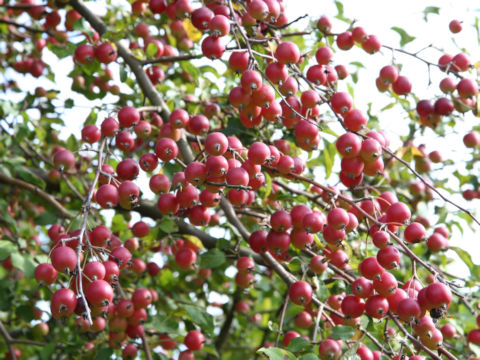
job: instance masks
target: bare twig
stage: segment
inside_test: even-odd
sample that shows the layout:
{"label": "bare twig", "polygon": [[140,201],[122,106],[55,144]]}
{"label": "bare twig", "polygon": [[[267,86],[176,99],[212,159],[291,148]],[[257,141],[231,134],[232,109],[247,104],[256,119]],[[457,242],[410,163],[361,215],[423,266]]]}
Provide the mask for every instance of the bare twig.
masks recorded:
{"label": "bare twig", "polygon": [[6,329],[1,321],[0,322],[0,332],[2,336],[3,336],[8,347],[9,348],[10,356],[12,360],[16,360],[15,351],[13,344],[12,339],[10,335]]}
{"label": "bare twig", "polygon": [[3,23],[8,24],[14,26],[18,28],[22,28],[30,32],[35,33],[46,33],[50,35],[51,36],[53,35],[49,30],[34,28],[33,27],[18,23],[17,23],[13,21],[2,18],[0,18],[0,23]]}
{"label": "bare twig", "polygon": [[289,297],[289,292],[287,291],[285,296],[284,299],[280,316],[279,326],[275,341],[275,347],[277,347],[280,339],[280,337],[283,333],[283,325],[285,317],[286,311],[288,305]]}
{"label": "bare twig", "polygon": [[88,218],[90,211],[93,194],[95,190],[100,174],[103,162],[103,151],[107,140],[108,139],[104,138],[101,143],[99,148],[98,155],[98,161],[97,168],[95,176],[83,205],[83,220],[79,235],[79,242],[76,250],[77,254],[77,281],[78,279],[77,287],[81,297],[84,302],[86,311],[87,318],[90,324],[93,324],[90,309],[83,290],[83,284],[81,262],[82,243],[85,239],[85,241],[89,247],[90,245],[88,237],[84,236],[86,231]]}

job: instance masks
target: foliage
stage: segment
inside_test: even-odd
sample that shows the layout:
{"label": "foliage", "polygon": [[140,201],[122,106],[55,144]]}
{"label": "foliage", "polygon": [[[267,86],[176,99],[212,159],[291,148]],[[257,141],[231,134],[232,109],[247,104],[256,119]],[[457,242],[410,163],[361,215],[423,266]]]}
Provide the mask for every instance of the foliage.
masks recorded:
{"label": "foliage", "polygon": [[[417,53],[410,50],[423,37],[397,23],[388,29],[399,39],[399,48],[386,44],[357,24],[342,1],[332,1],[333,14],[290,19],[288,4],[279,0],[221,1],[158,0],[126,2],[101,1],[102,17],[92,13],[93,2],[55,0],[47,3],[0,1],[0,69],[3,77],[0,104],[0,331],[0,352],[9,358],[72,359],[192,359],[218,359],[398,359],[419,354],[434,359],[480,357],[479,262],[465,247],[480,225],[469,205],[479,197],[478,169],[479,145],[477,64],[455,41],[457,56],[441,52],[442,38]],[[405,58],[427,67],[429,84],[420,83],[400,60]],[[458,133],[463,137],[460,157],[443,159],[444,147]],[[430,6],[422,12],[425,22],[440,14],[441,8]],[[459,21],[448,24],[457,39],[465,33]],[[414,304],[398,306],[395,296],[409,298]],[[362,297],[361,281],[376,289]],[[73,295],[71,301],[57,299],[67,288]],[[66,63],[71,68],[66,79],[60,73]],[[367,104],[356,100],[365,98],[364,83],[368,89]],[[465,277],[451,274],[463,266]],[[40,272],[47,265],[55,277]],[[368,261],[382,264],[370,271]],[[422,333],[418,322],[428,322]]]}

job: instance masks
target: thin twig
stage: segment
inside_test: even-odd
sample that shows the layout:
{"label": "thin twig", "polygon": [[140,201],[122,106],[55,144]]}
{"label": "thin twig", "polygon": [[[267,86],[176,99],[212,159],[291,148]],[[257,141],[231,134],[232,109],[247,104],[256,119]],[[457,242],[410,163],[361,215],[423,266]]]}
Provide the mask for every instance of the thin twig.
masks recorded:
{"label": "thin twig", "polygon": [[280,315],[280,319],[279,326],[277,334],[275,341],[275,347],[277,347],[280,339],[280,337],[283,333],[282,328],[283,330],[283,325],[285,317],[286,310],[288,305],[289,297],[289,292],[287,291],[285,296],[284,299],[282,309]]}

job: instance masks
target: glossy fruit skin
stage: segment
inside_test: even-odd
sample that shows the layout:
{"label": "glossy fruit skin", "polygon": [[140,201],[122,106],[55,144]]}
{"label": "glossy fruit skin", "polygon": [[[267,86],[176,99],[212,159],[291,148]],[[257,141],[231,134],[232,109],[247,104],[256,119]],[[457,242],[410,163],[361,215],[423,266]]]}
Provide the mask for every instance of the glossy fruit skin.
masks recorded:
{"label": "glossy fruit skin", "polygon": [[456,334],[456,330],[454,326],[451,324],[446,324],[442,326],[441,330],[442,334],[445,339],[450,339],[454,338]]}
{"label": "glossy fruit skin", "polygon": [[357,350],[357,354],[360,358],[362,360],[374,360],[374,356],[372,352],[368,347],[364,346],[360,346]]}
{"label": "glossy fruit skin", "polygon": [[348,93],[342,92],[336,92],[331,98],[331,104],[332,108],[336,113],[343,114],[347,113],[351,109],[353,105],[353,101],[351,97]]}
{"label": "glossy fruit skin", "polygon": [[137,288],[133,294],[132,295],[132,302],[134,305],[135,309],[144,308],[145,308],[152,303],[152,298],[150,290],[143,288]]}
{"label": "glossy fruit skin", "polygon": [[99,62],[106,64],[110,63],[116,60],[117,56],[117,53],[114,47],[109,43],[103,43],[98,46],[97,47],[95,51],[95,55]]}
{"label": "glossy fruit skin", "polygon": [[419,319],[422,315],[422,311],[420,306],[417,300],[410,298],[405,298],[398,303],[397,309],[397,313],[400,319],[405,322],[409,322],[415,319]]}
{"label": "glossy fruit skin", "polygon": [[327,221],[329,226],[330,226],[336,230],[340,230],[345,228],[348,225],[349,219],[348,213],[343,209],[341,208],[334,208],[329,211],[329,212],[327,216]]}
{"label": "glossy fruit skin", "polygon": [[186,345],[189,350],[194,351],[200,350],[204,345],[205,339],[204,335],[201,332],[194,330],[188,332],[186,336],[185,335],[184,344]]}
{"label": "glossy fruit skin", "polygon": [[167,162],[177,157],[179,152],[178,147],[175,141],[169,138],[161,138],[157,143],[155,147],[155,152],[156,154],[162,161]]}
{"label": "glossy fruit skin", "polygon": [[189,269],[196,260],[197,256],[195,252],[192,249],[185,247],[181,249],[176,253],[175,258],[177,264],[181,269],[185,270]]}
{"label": "glossy fruit skin", "polygon": [[291,301],[296,304],[305,306],[309,304],[312,299],[313,293],[311,285],[304,281],[297,281],[290,286],[289,291],[289,296]]}
{"label": "glossy fruit skin", "polygon": [[385,270],[378,262],[376,257],[369,257],[362,261],[359,266],[359,270],[361,275],[370,280],[373,280],[381,275]]}
{"label": "glossy fruit skin", "polygon": [[294,331],[289,331],[284,334],[282,342],[283,346],[287,347],[292,339],[298,337],[300,337],[300,335],[298,332]]}
{"label": "glossy fruit skin", "polygon": [[385,317],[389,309],[389,305],[388,301],[384,296],[378,295],[374,295],[367,299],[366,303],[365,304],[365,310],[367,314],[375,318],[379,319]]}
{"label": "glossy fruit skin", "polygon": [[101,133],[97,126],[93,125],[88,125],[83,128],[81,132],[82,140],[91,144],[95,143],[96,142],[100,139],[101,135]]}
{"label": "glossy fruit skin", "polygon": [[392,85],[393,91],[398,95],[406,95],[410,93],[412,89],[412,85],[410,81],[407,77],[403,76],[398,76],[398,77]]}
{"label": "glossy fruit skin", "polygon": [[118,113],[118,120],[121,127],[128,128],[137,124],[140,120],[140,115],[137,109],[134,108],[129,106],[124,106]]}
{"label": "glossy fruit skin", "polygon": [[354,295],[347,295],[342,301],[341,306],[342,312],[347,316],[352,318],[356,318],[361,316],[364,312],[365,306],[365,304],[363,300]]}
{"label": "glossy fruit skin", "polygon": [[83,272],[85,276],[92,280],[103,280],[105,276],[106,273],[104,265],[100,262],[96,261],[92,261],[85,264],[85,266]]}
{"label": "glossy fruit skin", "polygon": [[75,268],[77,264],[77,257],[75,251],[71,248],[67,246],[58,246],[52,251],[51,256],[52,264],[58,272],[63,272],[68,272],[66,273],[72,272]]}
{"label": "glossy fruit skin", "polygon": [[311,315],[306,311],[301,311],[301,312],[297,314],[294,320],[295,326],[300,327],[298,328],[306,329],[310,328],[313,323],[313,319]]}
{"label": "glossy fruit skin", "polygon": [[49,285],[55,282],[57,278],[58,274],[57,270],[51,264],[47,263],[43,263],[38,265],[35,269],[34,274],[36,280],[40,283],[44,283],[45,285]]}
{"label": "glossy fruit skin", "polygon": [[320,342],[319,347],[319,355],[320,359],[325,360],[335,360],[339,359],[342,353],[341,348],[337,341],[336,341],[332,339],[327,339]]}
{"label": "glossy fruit skin", "polygon": [[74,311],[75,307],[77,303],[77,299],[75,293],[69,289],[63,288],[58,290],[52,295],[50,309],[51,307],[51,312],[54,318],[59,319],[70,316]]}
{"label": "glossy fruit skin", "polygon": [[227,151],[228,145],[228,140],[226,136],[222,133],[217,132],[213,132],[208,135],[205,140],[205,149],[209,155],[222,155]]}
{"label": "glossy fruit skin", "polygon": [[75,164],[75,158],[72,152],[68,151],[70,150],[62,149],[64,150],[57,151],[55,154],[53,159],[54,165],[62,171],[66,171],[72,168]]}
{"label": "glossy fruit skin", "polygon": [[114,294],[111,285],[107,282],[103,280],[95,280],[90,283],[85,290],[85,295],[89,303],[93,305],[100,305],[105,306],[111,303],[113,299]]}
{"label": "glossy fruit skin", "polygon": [[288,42],[283,42],[279,44],[275,52],[275,57],[279,63],[284,64],[295,64],[299,62],[300,56],[300,51],[298,47],[295,43],[287,41]]}
{"label": "glossy fruit skin", "polygon": [[458,20],[452,20],[449,24],[449,28],[451,32],[455,34],[460,32],[462,29],[462,22]]}
{"label": "glossy fruit skin", "polygon": [[249,244],[252,250],[256,252],[257,253],[263,253],[267,251],[267,237],[268,233],[266,231],[262,230],[257,230],[252,233],[249,238]]}
{"label": "glossy fruit skin", "polygon": [[225,51],[225,47],[222,42],[220,38],[212,36],[208,36],[203,40],[202,45],[202,51],[203,55],[212,60],[221,58],[223,54]]}
{"label": "glossy fruit skin", "polygon": [[426,292],[427,301],[429,302],[430,306],[434,308],[438,308],[444,306],[448,306],[452,300],[452,295],[450,289],[442,283],[436,282],[428,285]]}
{"label": "glossy fruit skin", "polygon": [[474,329],[470,331],[467,336],[467,341],[474,344],[479,345],[480,343],[480,329]]}

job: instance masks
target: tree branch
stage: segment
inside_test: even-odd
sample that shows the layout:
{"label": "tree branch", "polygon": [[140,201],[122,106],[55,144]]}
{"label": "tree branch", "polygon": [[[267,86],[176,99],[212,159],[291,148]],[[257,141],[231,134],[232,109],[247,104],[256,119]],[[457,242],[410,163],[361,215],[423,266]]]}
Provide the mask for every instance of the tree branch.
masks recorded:
{"label": "tree branch", "polygon": [[143,334],[141,337],[142,342],[142,346],[144,350],[145,354],[147,360],[152,360],[152,356],[151,351],[146,339],[145,335]]}
{"label": "tree branch", "polygon": [[51,36],[53,35],[50,31],[42,29],[33,28],[33,27],[18,23],[17,23],[13,21],[1,18],[0,19],[0,23],[3,23],[14,26],[18,28],[22,28],[30,32],[35,33],[46,33],[50,35]]}
{"label": "tree branch", "polygon": [[227,341],[229,333],[233,320],[235,314],[236,306],[240,299],[240,293],[238,289],[234,294],[232,299],[231,306],[229,310],[226,318],[223,324],[219,334],[215,342],[215,346],[218,353],[220,355],[223,347]]}
{"label": "tree branch", "polygon": [[0,182],[21,188],[26,190],[32,193],[37,195],[57,210],[63,217],[68,219],[72,218],[72,214],[61,204],[51,195],[47,193],[37,186],[31,184],[22,180],[10,177],[0,172]]}
{"label": "tree branch", "polygon": [[0,332],[1,334],[4,338],[7,345],[9,349],[11,359],[13,360],[17,360],[15,354],[14,348],[11,336],[10,335],[6,329],[1,321],[0,322]]}
{"label": "tree branch", "polygon": [[201,54],[184,54],[186,55],[170,56],[164,56],[157,58],[140,61],[141,65],[146,65],[160,63],[176,62],[189,60],[201,58],[205,55]]}

